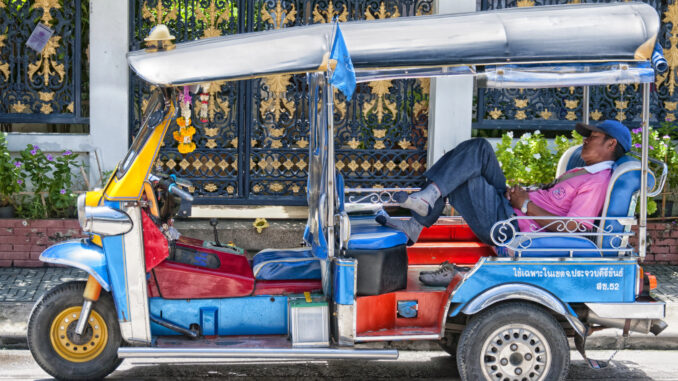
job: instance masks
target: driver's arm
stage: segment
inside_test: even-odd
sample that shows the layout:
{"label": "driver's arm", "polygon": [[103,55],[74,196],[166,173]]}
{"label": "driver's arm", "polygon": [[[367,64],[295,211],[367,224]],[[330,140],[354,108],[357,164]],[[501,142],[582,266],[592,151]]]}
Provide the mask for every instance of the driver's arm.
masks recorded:
{"label": "driver's arm", "polygon": [[[514,208],[520,209],[524,201],[529,198],[529,192],[519,186],[515,186],[508,189],[506,193],[506,196]],[[541,226],[552,232],[563,231],[562,227],[566,224],[566,220],[554,220],[533,218],[534,221]],[[527,207],[527,211],[526,215],[532,217],[557,217],[557,215],[552,214],[537,205],[533,202],[529,202]],[[574,231],[578,225],[574,220],[567,221],[566,229],[570,231]]]}

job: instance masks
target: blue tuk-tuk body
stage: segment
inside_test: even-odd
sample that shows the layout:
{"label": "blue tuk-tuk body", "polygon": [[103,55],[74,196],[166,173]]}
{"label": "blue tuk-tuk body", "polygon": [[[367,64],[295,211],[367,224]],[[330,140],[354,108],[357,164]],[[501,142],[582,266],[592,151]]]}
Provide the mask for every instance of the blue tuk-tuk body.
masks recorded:
{"label": "blue tuk-tuk body", "polygon": [[[345,189],[342,176],[335,173],[331,47],[334,27],[328,24],[230,36],[129,53],[129,64],[141,78],[157,86],[148,102],[139,135],[105,187],[78,198],[78,217],[89,238],[54,245],[41,254],[41,260],[80,268],[90,273],[89,281],[58,286],[38,301],[29,321],[29,345],[35,359],[48,373],[63,379],[89,379],[107,376],[125,357],[153,362],[167,357],[182,360],[247,358],[268,359],[398,359],[397,350],[363,348],[361,342],[435,340],[456,359],[462,379],[564,379],[569,363],[568,336],[574,336],[583,356],[586,337],[595,329],[610,328],[657,334],[664,329],[665,305],[649,297],[652,277],[640,267],[646,248],[646,197],[662,190],[667,168],[658,162],[658,176],[648,169],[647,143],[637,155],[629,154],[615,163],[602,215],[577,218],[576,228],[557,231],[517,232],[511,219],[493,226],[494,247],[480,243],[460,217],[446,217],[423,232],[419,243],[409,248],[404,233],[376,224],[373,213],[391,202],[392,189]],[[308,219],[302,248],[266,249],[250,258],[235,247],[183,237],[171,227],[172,208],[163,208],[163,202],[181,202],[183,210],[192,199],[185,180],[152,172],[159,147],[178,108],[178,98],[173,86],[274,75],[285,73],[307,73],[309,110]],[[467,75],[475,77],[477,86],[523,88],[585,86],[584,121],[588,122],[587,86],[637,83],[643,87],[643,137],[647,140],[650,84],[655,80],[651,60],[660,23],[656,11],[644,3],[544,7],[469,14],[341,24],[358,82],[395,78]],[[460,270],[447,287],[429,287],[418,281],[420,272],[437,268],[444,260],[458,265]],[[579,152],[573,148],[561,159],[558,172],[577,166]],[[628,245],[635,223],[638,227],[638,248]],[[593,231],[583,228],[582,218],[595,225]],[[639,221],[635,217],[636,203],[640,203]]]}

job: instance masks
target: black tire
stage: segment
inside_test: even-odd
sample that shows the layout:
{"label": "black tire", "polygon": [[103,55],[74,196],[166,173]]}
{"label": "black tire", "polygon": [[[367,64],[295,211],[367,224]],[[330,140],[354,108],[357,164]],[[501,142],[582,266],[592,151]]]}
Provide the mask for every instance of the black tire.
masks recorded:
{"label": "black tire", "polygon": [[[28,332],[27,337],[29,348],[35,360],[41,368],[54,377],[61,380],[85,380],[102,379],[116,369],[122,361],[117,354],[118,349],[122,343],[115,306],[110,294],[102,290],[99,300],[93,304],[91,317],[95,317],[105,326],[101,327],[87,324],[85,332],[82,336],[74,336],[73,332],[77,319],[66,324],[66,335],[58,336],[69,344],[64,344],[58,339],[53,338],[54,329],[58,330],[60,325],[57,321],[68,310],[73,311],[76,307],[78,314],[83,302],[83,293],[86,283],[81,281],[75,281],[59,285],[47,292],[38,300],[31,313],[28,324]],[[70,360],[59,353],[57,348],[63,345],[70,347],[70,342],[74,345],[71,349],[80,349],[81,353],[74,353]],[[104,332],[104,328],[106,334],[96,335],[97,332]],[[89,353],[85,353],[90,342]],[[79,358],[75,356],[87,356]]]}
{"label": "black tire", "polygon": [[[525,302],[510,302],[488,308],[472,318],[460,337],[457,352],[457,364],[461,380],[521,380],[525,377],[530,380],[565,380],[567,375],[570,362],[570,352],[565,332],[555,318],[541,308]],[[492,355],[482,356],[484,352]]]}

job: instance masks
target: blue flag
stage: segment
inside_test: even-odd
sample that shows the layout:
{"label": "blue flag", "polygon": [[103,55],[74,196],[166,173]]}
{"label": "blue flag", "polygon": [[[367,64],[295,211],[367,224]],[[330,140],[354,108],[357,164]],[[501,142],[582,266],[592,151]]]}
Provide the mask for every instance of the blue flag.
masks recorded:
{"label": "blue flag", "polygon": [[330,83],[341,91],[346,97],[347,101],[350,101],[356,86],[356,80],[354,68],[339,25],[337,23],[337,26],[332,48],[330,58],[336,60],[337,64],[330,80]]}

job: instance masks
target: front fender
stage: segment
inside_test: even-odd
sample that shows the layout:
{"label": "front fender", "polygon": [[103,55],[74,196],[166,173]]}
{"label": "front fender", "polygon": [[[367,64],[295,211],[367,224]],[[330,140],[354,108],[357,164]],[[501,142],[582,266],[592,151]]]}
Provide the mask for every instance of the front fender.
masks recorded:
{"label": "front fender", "polygon": [[580,336],[584,336],[586,330],[584,325],[569,306],[547,291],[543,289],[529,284],[519,283],[510,283],[501,285],[488,289],[464,305],[459,307],[456,311],[460,311],[467,315],[473,315],[498,302],[509,300],[525,300],[539,304],[561,315],[566,318],[572,327]]}
{"label": "front fender", "polygon": [[81,269],[93,276],[106,291],[110,291],[109,279],[108,276],[106,258],[103,249],[93,244],[89,240],[83,239],[71,240],[59,243],[48,248],[40,255],[39,259],[44,262],[69,266]]}

